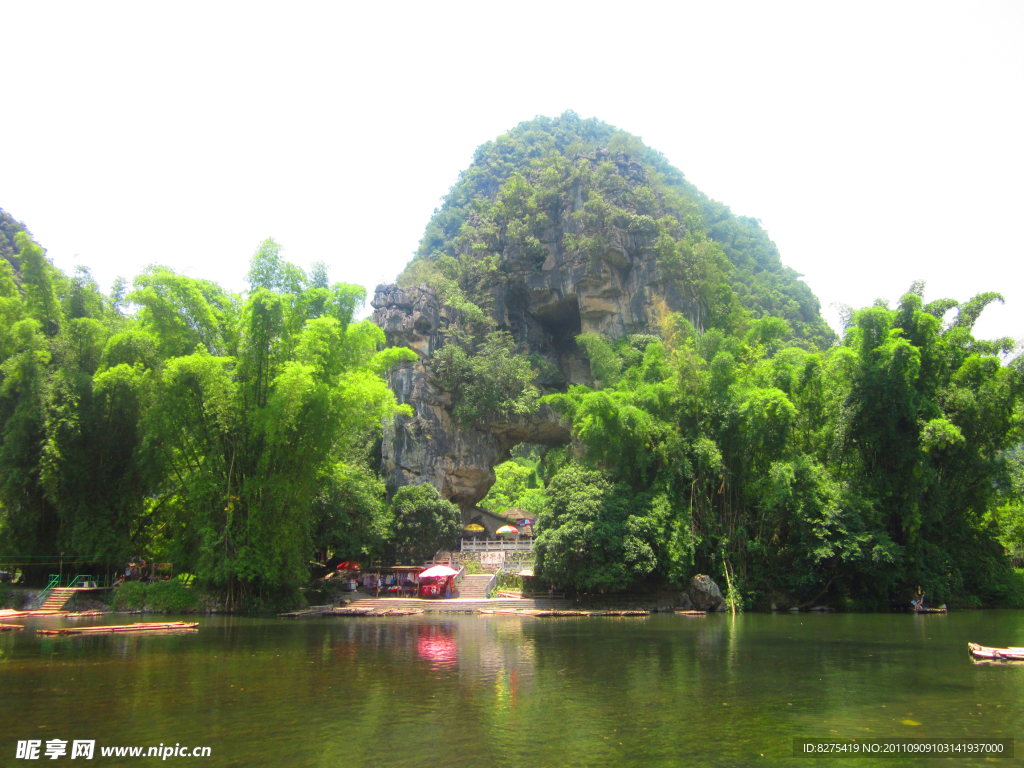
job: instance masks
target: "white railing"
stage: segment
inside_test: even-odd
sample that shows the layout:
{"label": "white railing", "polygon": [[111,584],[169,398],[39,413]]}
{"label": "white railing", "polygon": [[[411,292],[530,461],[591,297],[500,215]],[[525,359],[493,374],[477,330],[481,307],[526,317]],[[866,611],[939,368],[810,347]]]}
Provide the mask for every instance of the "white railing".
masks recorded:
{"label": "white railing", "polygon": [[519,541],[493,540],[463,540],[461,548],[462,552],[507,551],[533,551],[533,539]]}

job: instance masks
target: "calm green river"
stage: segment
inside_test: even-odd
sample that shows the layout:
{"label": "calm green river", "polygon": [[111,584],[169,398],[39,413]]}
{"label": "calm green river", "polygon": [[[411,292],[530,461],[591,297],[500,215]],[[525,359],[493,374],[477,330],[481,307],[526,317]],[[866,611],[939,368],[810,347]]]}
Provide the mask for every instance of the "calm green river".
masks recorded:
{"label": "calm green river", "polygon": [[[969,639],[987,645],[1024,645],[1024,611],[977,611],[928,616],[819,614],[624,618],[552,618],[435,614],[390,619],[341,617],[296,620],[201,617],[198,634],[72,637],[40,637],[32,629],[62,625],[63,619],[32,619],[24,632],[0,633],[0,766],[37,764],[15,759],[18,740],[68,740],[68,754],[57,760],[70,760],[72,739],[96,740],[95,765],[137,765],[139,758],[101,757],[101,746],[208,745],[210,758],[167,757],[166,762],[224,766],[648,766],[1024,764],[1024,666],[974,665],[966,652]],[[1018,759],[812,759],[792,757],[793,737],[1015,738]],[[140,617],[112,616],[105,623],[127,623]]]}

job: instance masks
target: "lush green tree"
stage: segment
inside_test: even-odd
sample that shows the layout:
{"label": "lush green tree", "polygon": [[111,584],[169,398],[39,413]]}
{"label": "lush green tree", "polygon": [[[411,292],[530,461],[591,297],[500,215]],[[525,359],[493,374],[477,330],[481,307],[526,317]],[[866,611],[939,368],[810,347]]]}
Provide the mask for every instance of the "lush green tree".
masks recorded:
{"label": "lush green tree", "polygon": [[381,558],[391,529],[391,512],[385,500],[384,482],[365,466],[338,460],[321,471],[312,507],[312,534],[314,551],[325,553],[330,552],[345,559],[356,560]]}
{"label": "lush green tree", "polygon": [[456,505],[443,499],[432,485],[425,484],[416,486],[404,486],[397,491],[392,502],[393,521],[389,540],[390,550],[397,559],[403,562],[420,563],[433,557],[437,551],[452,549],[462,528],[461,513]]}
{"label": "lush green tree", "polygon": [[486,339],[474,350],[454,341],[447,343],[434,357],[434,370],[444,386],[453,396],[455,417],[464,424],[494,420],[503,420],[530,415],[536,410],[539,392],[531,383],[536,374],[526,357],[516,354],[516,345],[507,331],[496,331],[487,335]]}
{"label": "lush green tree", "polygon": [[521,509],[535,515],[543,508],[543,483],[537,472],[537,462],[525,457],[519,457],[500,464],[495,467],[496,481],[479,505],[499,514],[509,509]]}
{"label": "lush green tree", "polygon": [[536,544],[537,566],[539,574],[560,586],[582,591],[616,591],[642,580],[660,568],[668,565],[668,551],[676,549],[678,534],[665,497],[635,496],[626,487],[613,485],[604,473],[587,470],[575,464],[570,464],[557,474],[547,490],[548,506],[538,519]]}
{"label": "lush green tree", "polygon": [[[0,446],[0,538],[6,551],[28,556],[47,556],[59,551],[58,536],[60,528],[59,511],[43,477],[42,464],[47,455],[47,370],[51,357],[41,323],[33,318],[26,318],[15,323],[5,335],[6,358],[0,365],[0,422],[3,428],[3,440]],[[29,571],[29,577],[36,580],[45,574]]]}
{"label": "lush green tree", "polygon": [[[337,468],[337,461],[358,461],[384,417],[401,411],[380,375],[390,364],[413,357],[411,350],[377,350],[384,333],[367,321],[349,325],[328,314],[305,320],[296,334],[290,313],[304,310],[303,302],[264,286],[255,288],[242,308],[237,357],[214,356],[202,345],[194,353],[168,360],[158,386],[151,435],[160,447],[166,479],[160,495],[177,524],[166,546],[227,594],[230,602],[243,604],[275,600],[293,592],[304,580],[312,549],[311,530],[319,530],[318,546],[339,544],[337,527],[324,517],[344,513],[348,470]],[[253,260],[266,274],[264,248]],[[371,547],[374,521],[366,523]],[[334,485],[325,491],[320,485],[326,479]],[[277,265],[285,275],[295,271]]]}

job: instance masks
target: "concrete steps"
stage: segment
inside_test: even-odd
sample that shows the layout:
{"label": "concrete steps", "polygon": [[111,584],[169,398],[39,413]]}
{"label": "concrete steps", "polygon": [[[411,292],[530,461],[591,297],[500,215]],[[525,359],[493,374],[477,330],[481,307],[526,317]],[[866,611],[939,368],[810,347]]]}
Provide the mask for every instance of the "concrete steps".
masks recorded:
{"label": "concrete steps", "polygon": [[492,576],[489,574],[467,574],[462,579],[456,591],[456,597],[462,599],[487,599],[486,588]]}
{"label": "concrete steps", "polygon": [[61,610],[76,592],[74,588],[53,588],[47,596],[44,602],[40,605],[38,610],[53,610],[57,611]]}

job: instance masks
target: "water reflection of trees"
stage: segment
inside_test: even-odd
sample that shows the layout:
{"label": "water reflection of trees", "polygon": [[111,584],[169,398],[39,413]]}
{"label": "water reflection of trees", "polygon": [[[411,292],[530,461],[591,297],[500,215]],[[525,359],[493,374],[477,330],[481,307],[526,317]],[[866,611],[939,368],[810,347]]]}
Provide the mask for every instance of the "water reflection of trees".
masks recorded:
{"label": "water reflection of trees", "polygon": [[[160,743],[172,735],[213,744],[239,764],[323,764],[343,761],[360,765],[409,764],[408,755],[456,755],[466,764],[745,764],[750,752],[789,751],[792,736],[864,728],[887,735],[908,735],[899,718],[921,720],[931,736],[940,727],[952,734],[983,721],[994,732],[1019,733],[1013,719],[1022,702],[1015,670],[981,670],[964,666],[962,632],[1016,632],[1021,622],[989,614],[924,624],[909,616],[710,616],[698,619],[659,615],[644,619],[542,619],[508,616],[420,616],[397,619],[350,618],[297,621],[210,619],[192,636],[116,636],[67,638],[45,644],[25,633],[1,638],[5,696],[18,703],[16,723],[58,723],[71,737],[101,738],[107,743]],[[969,706],[984,702],[984,710],[962,712],[967,691],[977,691]],[[0,737],[19,738],[16,734],[0,715]],[[90,713],[110,713],[98,723]],[[989,703],[1005,705],[989,713]]]}

